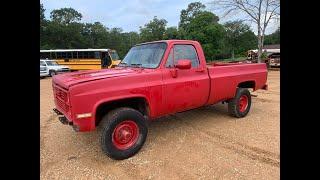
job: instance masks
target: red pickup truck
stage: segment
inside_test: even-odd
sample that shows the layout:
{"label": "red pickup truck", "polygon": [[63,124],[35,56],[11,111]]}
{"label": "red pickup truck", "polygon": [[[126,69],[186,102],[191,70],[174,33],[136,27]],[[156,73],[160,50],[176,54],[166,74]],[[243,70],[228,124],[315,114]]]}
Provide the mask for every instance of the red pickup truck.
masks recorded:
{"label": "red pickup truck", "polygon": [[148,122],[162,116],[184,111],[221,102],[227,102],[229,113],[233,116],[239,118],[246,116],[251,108],[251,96],[248,89],[267,89],[267,68],[265,63],[248,64],[244,63],[216,63],[206,64],[204,53],[201,46],[197,41],[185,40],[164,40],[139,44],[132,47],[125,57],[117,67],[112,69],[93,70],[63,74],[54,76],[52,82],[55,105],[54,111],[59,115],[59,119],[62,123],[72,125],[75,131],[92,131],[97,128],[101,135],[101,145],[104,153],[114,159],[124,159],[132,156],[140,150],[146,139],[148,130],[147,126]]}

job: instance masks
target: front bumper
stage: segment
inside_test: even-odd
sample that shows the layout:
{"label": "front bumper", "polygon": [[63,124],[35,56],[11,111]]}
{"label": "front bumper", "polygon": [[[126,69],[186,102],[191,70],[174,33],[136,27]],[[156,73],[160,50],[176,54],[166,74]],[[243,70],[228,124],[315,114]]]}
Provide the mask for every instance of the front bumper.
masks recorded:
{"label": "front bumper", "polygon": [[280,67],[280,63],[279,63],[274,62],[270,63],[270,66],[276,67]]}
{"label": "front bumper", "polygon": [[40,77],[48,76],[49,74],[49,73],[45,71],[46,72],[40,72]]}
{"label": "front bumper", "polygon": [[64,114],[57,109],[55,107],[53,110],[58,116],[59,121],[63,124],[68,125],[73,125],[73,122],[68,120],[66,117],[67,116],[62,115]]}
{"label": "front bumper", "polygon": [[73,127],[74,131],[78,132],[91,131],[95,129],[95,127],[91,118],[92,117],[88,118],[76,119],[74,121],[70,121],[63,113],[58,110],[59,109],[54,108],[53,110],[58,116],[59,121],[63,124],[65,125],[69,125]]}

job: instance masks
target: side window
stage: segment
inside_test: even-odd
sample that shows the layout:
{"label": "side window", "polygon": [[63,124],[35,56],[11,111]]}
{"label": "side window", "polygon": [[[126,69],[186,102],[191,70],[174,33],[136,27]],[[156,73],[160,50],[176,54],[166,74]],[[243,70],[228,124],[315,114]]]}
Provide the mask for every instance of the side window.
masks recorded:
{"label": "side window", "polygon": [[166,62],[166,66],[164,66],[170,68],[173,67],[173,47],[170,51],[169,55]]}
{"label": "side window", "polygon": [[94,52],[94,58],[96,59],[100,59],[100,52]]}
{"label": "side window", "polygon": [[197,67],[199,66],[199,62],[195,48],[191,45],[175,45],[174,48],[174,62],[175,62],[180,59],[187,59],[191,60],[192,67]]}
{"label": "side window", "polygon": [[77,56],[77,52],[72,52],[72,57],[73,59],[77,59],[78,57]]}
{"label": "side window", "polygon": [[72,52],[66,52],[66,58],[72,58]]}

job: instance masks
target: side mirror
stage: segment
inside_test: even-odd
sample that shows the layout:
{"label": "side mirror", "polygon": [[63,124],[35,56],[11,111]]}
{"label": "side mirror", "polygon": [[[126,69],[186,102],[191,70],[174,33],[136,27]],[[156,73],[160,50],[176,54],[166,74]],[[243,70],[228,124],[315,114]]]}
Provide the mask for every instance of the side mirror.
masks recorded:
{"label": "side mirror", "polygon": [[178,60],[176,65],[175,66],[176,68],[181,69],[190,69],[191,67],[191,60],[187,59],[182,59]]}

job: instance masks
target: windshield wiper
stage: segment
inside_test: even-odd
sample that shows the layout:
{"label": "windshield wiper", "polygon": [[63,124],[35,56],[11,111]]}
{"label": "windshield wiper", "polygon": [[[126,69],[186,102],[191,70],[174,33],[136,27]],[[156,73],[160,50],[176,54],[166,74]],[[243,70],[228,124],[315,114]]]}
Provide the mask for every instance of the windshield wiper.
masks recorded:
{"label": "windshield wiper", "polygon": [[122,62],[118,64],[118,66],[121,65],[123,65],[123,67],[127,66],[127,63],[123,62]]}
{"label": "windshield wiper", "polygon": [[129,64],[132,65],[134,67],[141,67],[143,65],[141,64]]}

